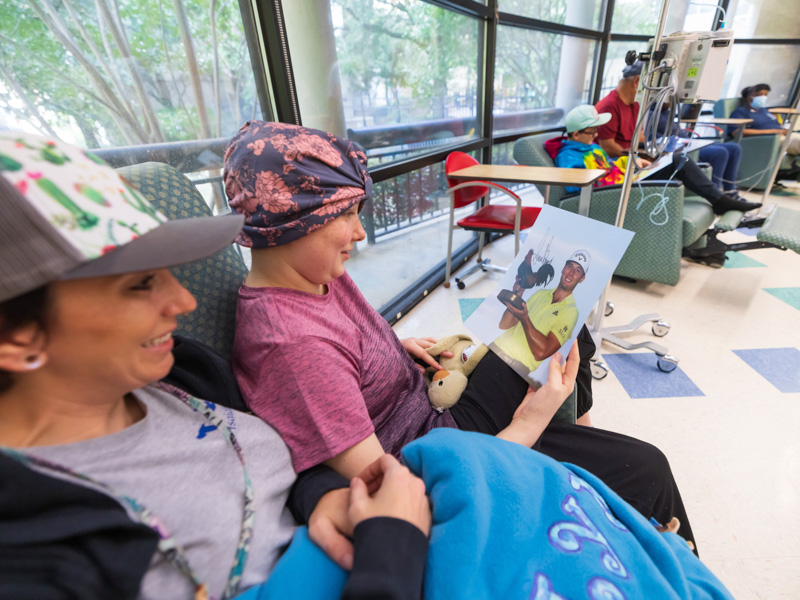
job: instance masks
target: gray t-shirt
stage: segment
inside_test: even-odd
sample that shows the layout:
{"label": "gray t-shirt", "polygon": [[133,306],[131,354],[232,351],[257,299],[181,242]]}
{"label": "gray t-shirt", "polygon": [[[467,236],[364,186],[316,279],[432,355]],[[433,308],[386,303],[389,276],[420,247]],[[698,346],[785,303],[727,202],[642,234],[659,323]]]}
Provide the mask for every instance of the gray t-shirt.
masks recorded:
{"label": "gray t-shirt", "polygon": [[[148,387],[136,391],[134,395],[146,410],[146,417],[132,426],[115,434],[72,444],[31,448],[26,452],[85,474],[137,500],[159,518],[183,549],[188,561],[201,580],[205,581],[212,597],[219,598],[225,587],[240,534],[244,496],[244,482],[241,464],[233,448],[207,419],[176,398],[160,390]],[[295,523],[285,505],[289,489],[295,478],[288,449],[274,429],[260,419],[217,405],[216,412],[224,419],[239,441],[254,489],[256,516],[249,556],[240,587],[240,592],[265,580],[295,531]],[[157,551],[143,582],[139,598],[172,600],[195,597],[189,580]]]}

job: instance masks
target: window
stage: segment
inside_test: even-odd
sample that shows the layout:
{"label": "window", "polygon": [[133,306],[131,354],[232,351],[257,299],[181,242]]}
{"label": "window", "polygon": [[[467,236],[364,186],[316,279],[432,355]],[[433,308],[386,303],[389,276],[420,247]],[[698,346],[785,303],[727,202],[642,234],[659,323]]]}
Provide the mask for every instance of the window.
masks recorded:
{"label": "window", "polygon": [[509,26],[498,26],[494,92],[494,132],[540,129],[561,126],[565,112],[579,104],[589,102],[596,44],[594,40]]}
{"label": "window", "polygon": [[[154,3],[64,0],[60,2],[11,0],[4,3],[0,21],[0,124],[10,128],[18,128],[56,137],[85,147],[103,149],[98,153],[115,167],[154,159],[168,162],[203,183],[197,187],[217,211],[227,210],[221,181],[222,148],[245,120],[262,117],[238,3],[185,0]],[[148,154],[156,144],[162,147],[155,159]]]}
{"label": "window", "polygon": [[657,30],[660,15],[661,3],[653,0],[649,2],[641,2],[637,0],[615,0],[612,21],[612,32],[619,33],[646,35],[654,35]]}
{"label": "window", "polygon": [[[367,240],[358,244],[358,250],[347,264],[347,270],[372,306],[380,308],[412,285],[446,258],[449,208],[450,204],[443,162],[435,164],[374,184],[372,197],[362,210],[361,219],[368,236]],[[473,239],[473,233],[456,228],[453,239],[454,254],[459,247]],[[472,205],[456,211],[456,220],[475,209]]]}
{"label": "window", "polygon": [[134,2],[120,3],[104,0],[93,2],[26,2],[15,0],[4,3],[0,29],[4,51],[0,56],[0,84],[6,93],[0,94],[0,114],[8,127],[20,127],[93,148],[127,146],[232,136],[246,119],[261,115],[238,5],[228,2],[201,3],[197,0],[145,4]]}
{"label": "window", "polygon": [[769,95],[769,106],[786,106],[792,101],[790,96],[794,75],[800,67],[800,45],[768,45],[738,44],[734,43],[720,98],[740,97],[742,88],[760,83],[768,83],[772,89]]}
{"label": "window", "polygon": [[391,162],[444,145],[479,137],[478,90],[479,20],[417,0],[331,0],[329,12],[325,3],[283,2],[288,37],[303,124],[328,130],[358,142],[367,149],[371,165]]}
{"label": "window", "polygon": [[625,60],[625,56],[628,51],[633,50],[640,52],[647,49],[647,44],[642,42],[611,42],[608,47],[602,84],[599,96],[599,98],[603,98],[616,88],[622,76],[622,71],[626,65]]}
{"label": "window", "polygon": [[503,12],[581,28],[598,30],[602,28],[603,9],[603,0],[498,0],[498,9]]}
{"label": "window", "polygon": [[797,38],[800,33],[800,13],[798,13],[796,4],[788,3],[783,0],[731,0],[727,12],[727,28],[734,30],[737,38]]}

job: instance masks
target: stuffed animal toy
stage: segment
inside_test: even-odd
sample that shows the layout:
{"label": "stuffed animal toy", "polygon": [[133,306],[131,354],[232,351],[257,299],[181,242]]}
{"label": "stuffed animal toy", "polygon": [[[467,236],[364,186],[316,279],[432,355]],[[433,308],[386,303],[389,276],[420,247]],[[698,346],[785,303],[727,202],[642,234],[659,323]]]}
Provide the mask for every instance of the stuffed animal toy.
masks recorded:
{"label": "stuffed animal toy", "polygon": [[[483,344],[476,346],[472,339],[465,335],[458,334],[442,338],[438,343],[427,349],[428,353],[436,359],[444,370],[437,371],[431,367],[426,370],[425,377],[429,385],[428,390],[429,400],[434,408],[440,411],[451,407],[457,403],[467,384],[468,376],[488,351],[488,347]],[[453,352],[453,357],[442,357],[441,354],[447,351]]]}

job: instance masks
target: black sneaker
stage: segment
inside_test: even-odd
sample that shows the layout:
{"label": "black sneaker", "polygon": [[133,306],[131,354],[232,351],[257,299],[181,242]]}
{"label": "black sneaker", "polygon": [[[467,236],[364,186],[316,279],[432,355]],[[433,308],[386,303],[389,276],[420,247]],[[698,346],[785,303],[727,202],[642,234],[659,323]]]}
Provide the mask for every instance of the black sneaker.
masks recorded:
{"label": "black sneaker", "polygon": [[719,199],[713,202],[712,207],[715,214],[721,215],[728,211],[734,210],[743,212],[747,212],[761,207],[763,203],[754,202],[750,202],[740,198],[738,195],[734,196],[727,194],[723,194]]}

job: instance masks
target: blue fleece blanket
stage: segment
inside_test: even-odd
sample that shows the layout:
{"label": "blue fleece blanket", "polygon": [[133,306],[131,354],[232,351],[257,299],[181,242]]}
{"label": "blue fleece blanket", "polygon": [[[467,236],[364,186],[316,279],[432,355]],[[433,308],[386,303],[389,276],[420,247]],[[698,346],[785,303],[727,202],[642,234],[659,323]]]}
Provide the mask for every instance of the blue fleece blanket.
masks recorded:
{"label": "blue fleece blanket", "polygon": [[[674,534],[660,534],[644,518],[595,477],[578,467],[562,464],[529,449],[490,436],[438,428],[405,448],[402,454],[408,467],[425,481],[433,506],[433,525],[425,578],[425,597],[429,600],[460,598],[541,600],[590,599],[728,599],[732,598],[715,576],[694,556],[683,539]],[[347,575],[327,559],[301,530],[267,583],[242,596],[248,600],[299,598],[337,599]]]}

